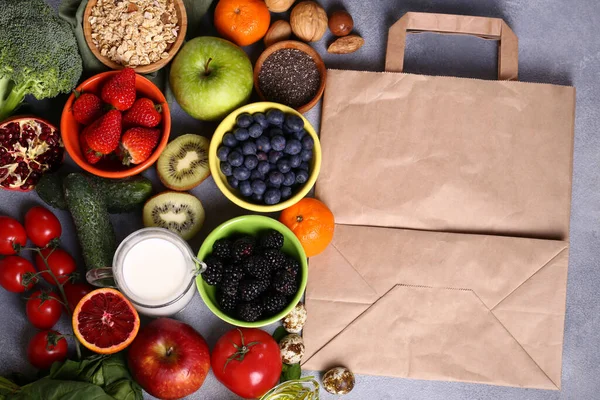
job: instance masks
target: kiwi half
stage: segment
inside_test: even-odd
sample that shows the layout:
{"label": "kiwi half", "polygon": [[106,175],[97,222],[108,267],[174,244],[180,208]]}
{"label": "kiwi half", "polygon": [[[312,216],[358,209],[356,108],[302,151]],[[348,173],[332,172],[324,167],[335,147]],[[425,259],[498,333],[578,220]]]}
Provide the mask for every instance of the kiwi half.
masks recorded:
{"label": "kiwi half", "polygon": [[167,229],[188,240],[195,236],[201,228],[205,219],[205,211],[199,199],[192,195],[187,193],[181,193],[168,191],[157,195],[149,199],[145,204],[143,210],[143,222],[145,227],[159,227]]}
{"label": "kiwi half", "polygon": [[178,191],[186,191],[195,187],[207,178],[210,174],[208,159],[209,141],[207,138],[193,134],[185,134],[170,142],[160,156],[157,163],[157,170],[160,181],[168,188]]}

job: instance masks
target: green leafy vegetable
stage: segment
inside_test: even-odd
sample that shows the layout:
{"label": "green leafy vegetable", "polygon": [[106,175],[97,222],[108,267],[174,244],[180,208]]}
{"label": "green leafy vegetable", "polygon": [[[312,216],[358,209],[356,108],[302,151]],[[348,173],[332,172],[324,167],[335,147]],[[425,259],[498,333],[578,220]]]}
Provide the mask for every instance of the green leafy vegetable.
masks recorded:
{"label": "green leafy vegetable", "polygon": [[301,376],[301,368],[299,363],[295,363],[297,364],[283,364],[280,382],[284,382],[292,380],[296,380],[300,378]]}
{"label": "green leafy vegetable", "polygon": [[283,326],[281,326],[277,328],[276,329],[272,335],[274,339],[278,344],[286,335],[287,337],[288,333]]}
{"label": "green leafy vegetable", "polygon": [[0,0],[0,56],[0,121],[10,115],[22,102],[25,96],[30,94],[39,99],[54,97],[61,93],[68,93],[74,89],[82,73],[82,60],[79,54],[76,39],[68,23],[60,19],[56,12],[43,0]]}

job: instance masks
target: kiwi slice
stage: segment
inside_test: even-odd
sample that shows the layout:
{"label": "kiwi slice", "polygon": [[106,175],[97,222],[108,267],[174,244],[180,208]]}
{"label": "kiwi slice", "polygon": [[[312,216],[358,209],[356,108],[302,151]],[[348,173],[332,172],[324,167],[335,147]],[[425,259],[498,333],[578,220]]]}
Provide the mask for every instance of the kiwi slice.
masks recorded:
{"label": "kiwi slice", "polygon": [[177,234],[187,241],[195,236],[201,228],[205,219],[205,212],[200,200],[191,194],[168,191],[157,195],[149,199],[145,204],[143,210],[143,222],[145,227],[159,227],[167,229]]}
{"label": "kiwi slice", "polygon": [[207,138],[193,134],[185,134],[170,142],[160,156],[157,163],[157,170],[159,179],[167,188],[178,191],[186,191],[195,187],[207,178],[210,174],[208,161],[209,141]]}

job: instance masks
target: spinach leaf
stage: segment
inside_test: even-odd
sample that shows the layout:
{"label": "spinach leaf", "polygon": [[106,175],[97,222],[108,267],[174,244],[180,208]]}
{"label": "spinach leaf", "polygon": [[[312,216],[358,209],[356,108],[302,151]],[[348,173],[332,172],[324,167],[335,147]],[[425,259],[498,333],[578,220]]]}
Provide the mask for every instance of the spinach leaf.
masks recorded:
{"label": "spinach leaf", "polygon": [[301,376],[301,368],[299,363],[295,363],[297,364],[283,364],[282,371],[280,379],[280,382],[285,382],[291,380],[296,380],[300,378]]}
{"label": "spinach leaf", "polygon": [[90,400],[114,400],[114,398],[105,393],[102,388],[93,384],[84,382],[55,380],[47,377],[22,387],[21,391],[16,394],[8,396],[6,400],[52,400],[56,399],[65,400],[79,400],[83,399]]}
{"label": "spinach leaf", "polygon": [[288,333],[283,326],[281,326],[277,328],[276,329],[272,335],[274,339],[278,344],[286,335],[287,337]]}

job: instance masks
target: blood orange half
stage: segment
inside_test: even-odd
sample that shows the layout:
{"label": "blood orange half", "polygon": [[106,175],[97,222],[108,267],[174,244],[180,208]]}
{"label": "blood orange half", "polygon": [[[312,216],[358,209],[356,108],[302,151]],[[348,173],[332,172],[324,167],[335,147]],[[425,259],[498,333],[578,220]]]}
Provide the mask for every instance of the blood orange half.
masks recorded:
{"label": "blood orange half", "polygon": [[118,291],[114,289],[103,288],[92,291],[82,298],[75,309],[72,318],[73,330],[76,336],[85,347],[97,353],[104,354],[111,354],[123,350],[133,341],[139,330],[140,320],[137,312],[131,303]]}

